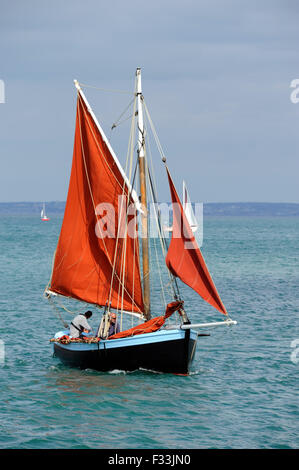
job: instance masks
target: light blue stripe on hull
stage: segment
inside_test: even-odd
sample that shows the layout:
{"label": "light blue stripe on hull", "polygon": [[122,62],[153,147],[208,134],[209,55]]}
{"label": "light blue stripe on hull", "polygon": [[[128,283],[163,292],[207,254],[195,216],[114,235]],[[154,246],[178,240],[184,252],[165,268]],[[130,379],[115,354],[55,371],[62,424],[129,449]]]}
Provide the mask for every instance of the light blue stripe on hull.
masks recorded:
{"label": "light blue stripe on hull", "polygon": [[[153,333],[149,333],[133,336],[111,340],[102,340],[98,343],[70,343],[66,345],[59,343],[60,347],[70,350],[79,351],[88,351],[97,350],[112,349],[122,347],[126,347],[156,343],[167,341],[171,341],[185,338],[185,331],[180,329],[175,330],[161,330]],[[190,338],[196,341],[197,339],[197,332],[194,330],[190,330]],[[64,335],[68,335],[70,331],[60,331],[54,336],[58,338]]]}

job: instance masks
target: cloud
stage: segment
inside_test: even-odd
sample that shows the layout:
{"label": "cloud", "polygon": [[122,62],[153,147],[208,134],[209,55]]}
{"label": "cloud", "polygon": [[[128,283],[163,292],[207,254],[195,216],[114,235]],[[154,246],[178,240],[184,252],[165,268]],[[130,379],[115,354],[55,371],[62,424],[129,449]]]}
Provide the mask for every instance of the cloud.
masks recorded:
{"label": "cloud", "polygon": [[[298,9],[296,2],[180,1],[147,2],[133,1],[48,1],[16,1],[2,5],[0,24],[1,77],[6,85],[6,104],[0,104],[0,143],[2,159],[0,182],[0,201],[65,199],[72,155],[75,112],[75,92],[72,79],[104,88],[132,90],[136,66],[143,68],[143,90],[176,182],[180,186],[180,178],[186,179],[193,198],[197,198],[199,186],[201,199],[213,201],[298,201],[295,177],[299,169],[297,128],[299,107],[290,102],[290,81],[297,77]],[[111,124],[124,109],[130,96],[97,92],[89,89],[85,92],[109,136]],[[112,134],[114,145],[122,161],[126,152],[128,138],[125,125]],[[163,188],[159,199],[170,199],[157,159],[157,177]]]}

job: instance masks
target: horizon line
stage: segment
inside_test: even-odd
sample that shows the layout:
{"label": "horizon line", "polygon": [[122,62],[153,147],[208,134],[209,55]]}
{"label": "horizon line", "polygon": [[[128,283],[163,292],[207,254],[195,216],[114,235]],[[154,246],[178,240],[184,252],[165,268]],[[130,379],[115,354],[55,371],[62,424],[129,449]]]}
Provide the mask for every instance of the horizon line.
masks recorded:
{"label": "horizon line", "polygon": [[[204,204],[295,204],[299,205],[299,200],[298,202],[280,201],[196,201]],[[27,204],[60,203],[66,203],[66,200],[41,200],[39,201],[0,201],[0,204],[19,204],[23,203]],[[159,201],[158,204],[161,203],[171,203],[171,201]],[[192,203],[195,203],[195,201],[192,201]]]}

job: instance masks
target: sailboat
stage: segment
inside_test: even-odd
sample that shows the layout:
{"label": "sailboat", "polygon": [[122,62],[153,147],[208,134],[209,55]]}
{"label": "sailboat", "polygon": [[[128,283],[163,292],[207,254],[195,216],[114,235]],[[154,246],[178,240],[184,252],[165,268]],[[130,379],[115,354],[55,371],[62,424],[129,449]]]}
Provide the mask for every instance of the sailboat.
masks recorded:
{"label": "sailboat", "polygon": [[183,183],[183,208],[191,229],[194,234],[197,243],[199,247],[202,246],[202,240],[203,234],[202,229],[203,231],[202,224],[202,212],[201,215],[201,225],[198,221],[195,216],[193,209],[192,204],[187,187],[187,186],[184,180]]}
{"label": "sailboat", "polygon": [[41,220],[44,221],[48,221],[51,220],[47,217],[45,207],[45,203],[43,203],[43,207],[41,211]]}
{"label": "sailboat", "polygon": [[[203,237],[202,228],[202,220],[201,223],[201,227],[195,216],[193,209],[191,200],[189,194],[185,181],[183,181],[183,207],[186,217],[191,229],[194,234],[194,235],[199,248],[202,244],[202,235]],[[163,228],[165,232],[172,232],[173,228],[172,226],[163,225],[165,226]]]}
{"label": "sailboat", "polygon": [[[97,329],[91,336],[83,333],[77,338],[73,338],[65,321],[60,316],[65,328],[57,332],[51,340],[54,346],[54,354],[67,365],[101,371],[143,369],[165,373],[188,374],[194,357],[200,329],[211,326],[237,324],[229,316],[215,286],[198,246],[178,195],[143,96],[141,82],[141,68],[136,69],[133,109],[126,168],[122,167],[82,90],[83,85],[76,80],[77,102],[73,159],[66,205],[60,234],[53,262],[51,277],[43,295],[53,304],[58,300],[67,299],[93,305],[99,314]],[[173,210],[171,239],[169,245],[164,235],[157,200],[156,185],[153,178],[146,140],[145,116],[155,136],[169,186]],[[224,316],[222,321],[208,323],[192,323],[180,291],[179,279]],[[157,258],[158,267],[162,264],[167,274],[167,286],[160,275],[163,301],[158,302],[150,284],[151,275],[158,277],[152,267],[153,260],[149,230],[149,197],[154,203],[154,213],[159,239],[161,256]],[[116,313],[121,326],[120,331],[108,337],[107,333],[111,312]],[[137,156],[134,138],[137,134]],[[139,192],[135,189],[139,178]]]}

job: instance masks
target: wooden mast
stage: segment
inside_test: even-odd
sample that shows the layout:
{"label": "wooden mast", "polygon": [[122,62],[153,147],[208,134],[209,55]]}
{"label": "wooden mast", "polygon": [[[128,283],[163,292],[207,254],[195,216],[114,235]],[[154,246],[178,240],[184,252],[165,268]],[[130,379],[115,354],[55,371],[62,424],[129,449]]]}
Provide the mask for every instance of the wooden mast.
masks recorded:
{"label": "wooden mast", "polygon": [[142,248],[143,282],[143,298],[145,310],[143,315],[149,320],[151,316],[150,311],[150,291],[149,268],[149,252],[148,229],[147,199],[146,182],[146,170],[145,149],[144,126],[143,120],[142,99],[143,100],[141,82],[141,69],[137,68],[136,72],[137,82],[137,96],[138,118],[138,157],[140,181],[140,192],[142,209],[143,213],[141,213],[142,237]]}

